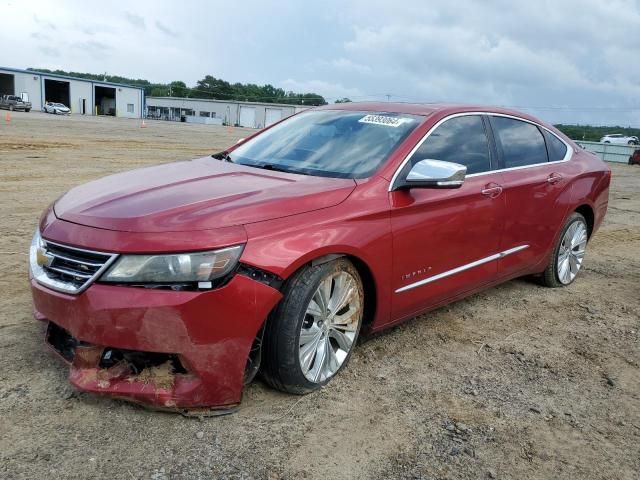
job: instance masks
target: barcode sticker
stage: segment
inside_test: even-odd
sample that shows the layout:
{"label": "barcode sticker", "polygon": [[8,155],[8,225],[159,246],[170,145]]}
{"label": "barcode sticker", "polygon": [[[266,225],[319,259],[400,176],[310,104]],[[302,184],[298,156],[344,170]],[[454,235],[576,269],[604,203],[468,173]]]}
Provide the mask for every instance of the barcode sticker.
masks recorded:
{"label": "barcode sticker", "polygon": [[404,118],[394,117],[382,115],[372,115],[370,114],[365,116],[359,120],[360,123],[364,123],[380,125],[392,127],[398,127],[410,119]]}

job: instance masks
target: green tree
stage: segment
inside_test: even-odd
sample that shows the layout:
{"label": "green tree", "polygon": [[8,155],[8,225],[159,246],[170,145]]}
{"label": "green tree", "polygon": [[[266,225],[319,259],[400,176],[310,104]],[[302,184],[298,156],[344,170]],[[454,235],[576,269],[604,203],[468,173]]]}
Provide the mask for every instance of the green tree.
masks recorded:
{"label": "green tree", "polygon": [[352,100],[346,97],[344,97],[340,99],[336,99],[335,102],[336,104],[343,103],[351,103],[352,101]]}
{"label": "green tree", "polygon": [[185,97],[189,96],[190,90],[183,81],[172,81],[169,86],[170,94],[173,97]]}

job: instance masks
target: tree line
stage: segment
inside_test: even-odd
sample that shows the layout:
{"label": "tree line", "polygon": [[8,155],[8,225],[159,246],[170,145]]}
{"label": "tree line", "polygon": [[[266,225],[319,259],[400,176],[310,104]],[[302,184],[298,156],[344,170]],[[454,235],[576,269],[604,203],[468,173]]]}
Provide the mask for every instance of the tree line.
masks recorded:
{"label": "tree line", "polygon": [[574,140],[581,140],[598,142],[605,134],[620,133],[627,136],[636,136],[640,138],[640,128],[625,127],[617,126],[596,126],[559,124],[554,126],[557,128],[570,138]]}
{"label": "tree line", "polygon": [[208,75],[198,81],[193,87],[189,87],[182,81],[173,81],[169,83],[153,83],[143,79],[134,79],[115,75],[72,72],[34,68],[29,68],[28,70],[44,73],[49,73],[99,81],[104,81],[125,84],[144,88],[146,96],[166,97],[170,96],[177,97],[202,98],[209,99],[247,101],[301,105],[309,105],[314,106],[328,104],[323,96],[312,92],[304,93],[298,93],[275,87],[269,84],[265,85],[233,83]]}

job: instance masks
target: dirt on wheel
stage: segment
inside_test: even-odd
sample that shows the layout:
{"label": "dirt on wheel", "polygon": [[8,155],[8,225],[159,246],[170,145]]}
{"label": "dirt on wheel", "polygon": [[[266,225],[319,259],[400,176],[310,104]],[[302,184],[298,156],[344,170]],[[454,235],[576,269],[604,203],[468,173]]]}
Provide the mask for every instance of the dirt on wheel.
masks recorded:
{"label": "dirt on wheel", "polygon": [[67,368],[43,345],[44,325],[33,319],[27,279],[27,249],[42,210],[70,187],[115,172],[158,163],[193,158],[216,152],[250,133],[245,129],[151,121],[142,130],[138,120],[54,115],[14,113],[10,124],[0,124],[0,259],[2,267],[0,309],[0,479],[62,478],[159,479],[297,479],[301,478],[406,479],[638,479],[640,472],[640,167],[615,164],[608,217],[588,246],[583,271],[569,288],[547,289],[527,279],[515,280],[414,319],[392,330],[361,340],[347,368],[325,388],[306,396],[287,395],[268,388],[258,380],[248,387],[238,413],[223,417],[196,419],[151,411],[117,400],[77,392],[67,383]]}

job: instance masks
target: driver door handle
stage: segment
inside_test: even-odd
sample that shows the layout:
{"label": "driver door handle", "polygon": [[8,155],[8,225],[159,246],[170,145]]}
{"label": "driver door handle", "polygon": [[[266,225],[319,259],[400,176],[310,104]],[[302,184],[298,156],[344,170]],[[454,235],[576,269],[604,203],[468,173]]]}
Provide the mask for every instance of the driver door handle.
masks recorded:
{"label": "driver door handle", "polygon": [[503,190],[502,186],[499,185],[495,183],[491,183],[486,185],[485,186],[481,191],[482,194],[491,198],[495,198],[499,196],[502,192]]}

